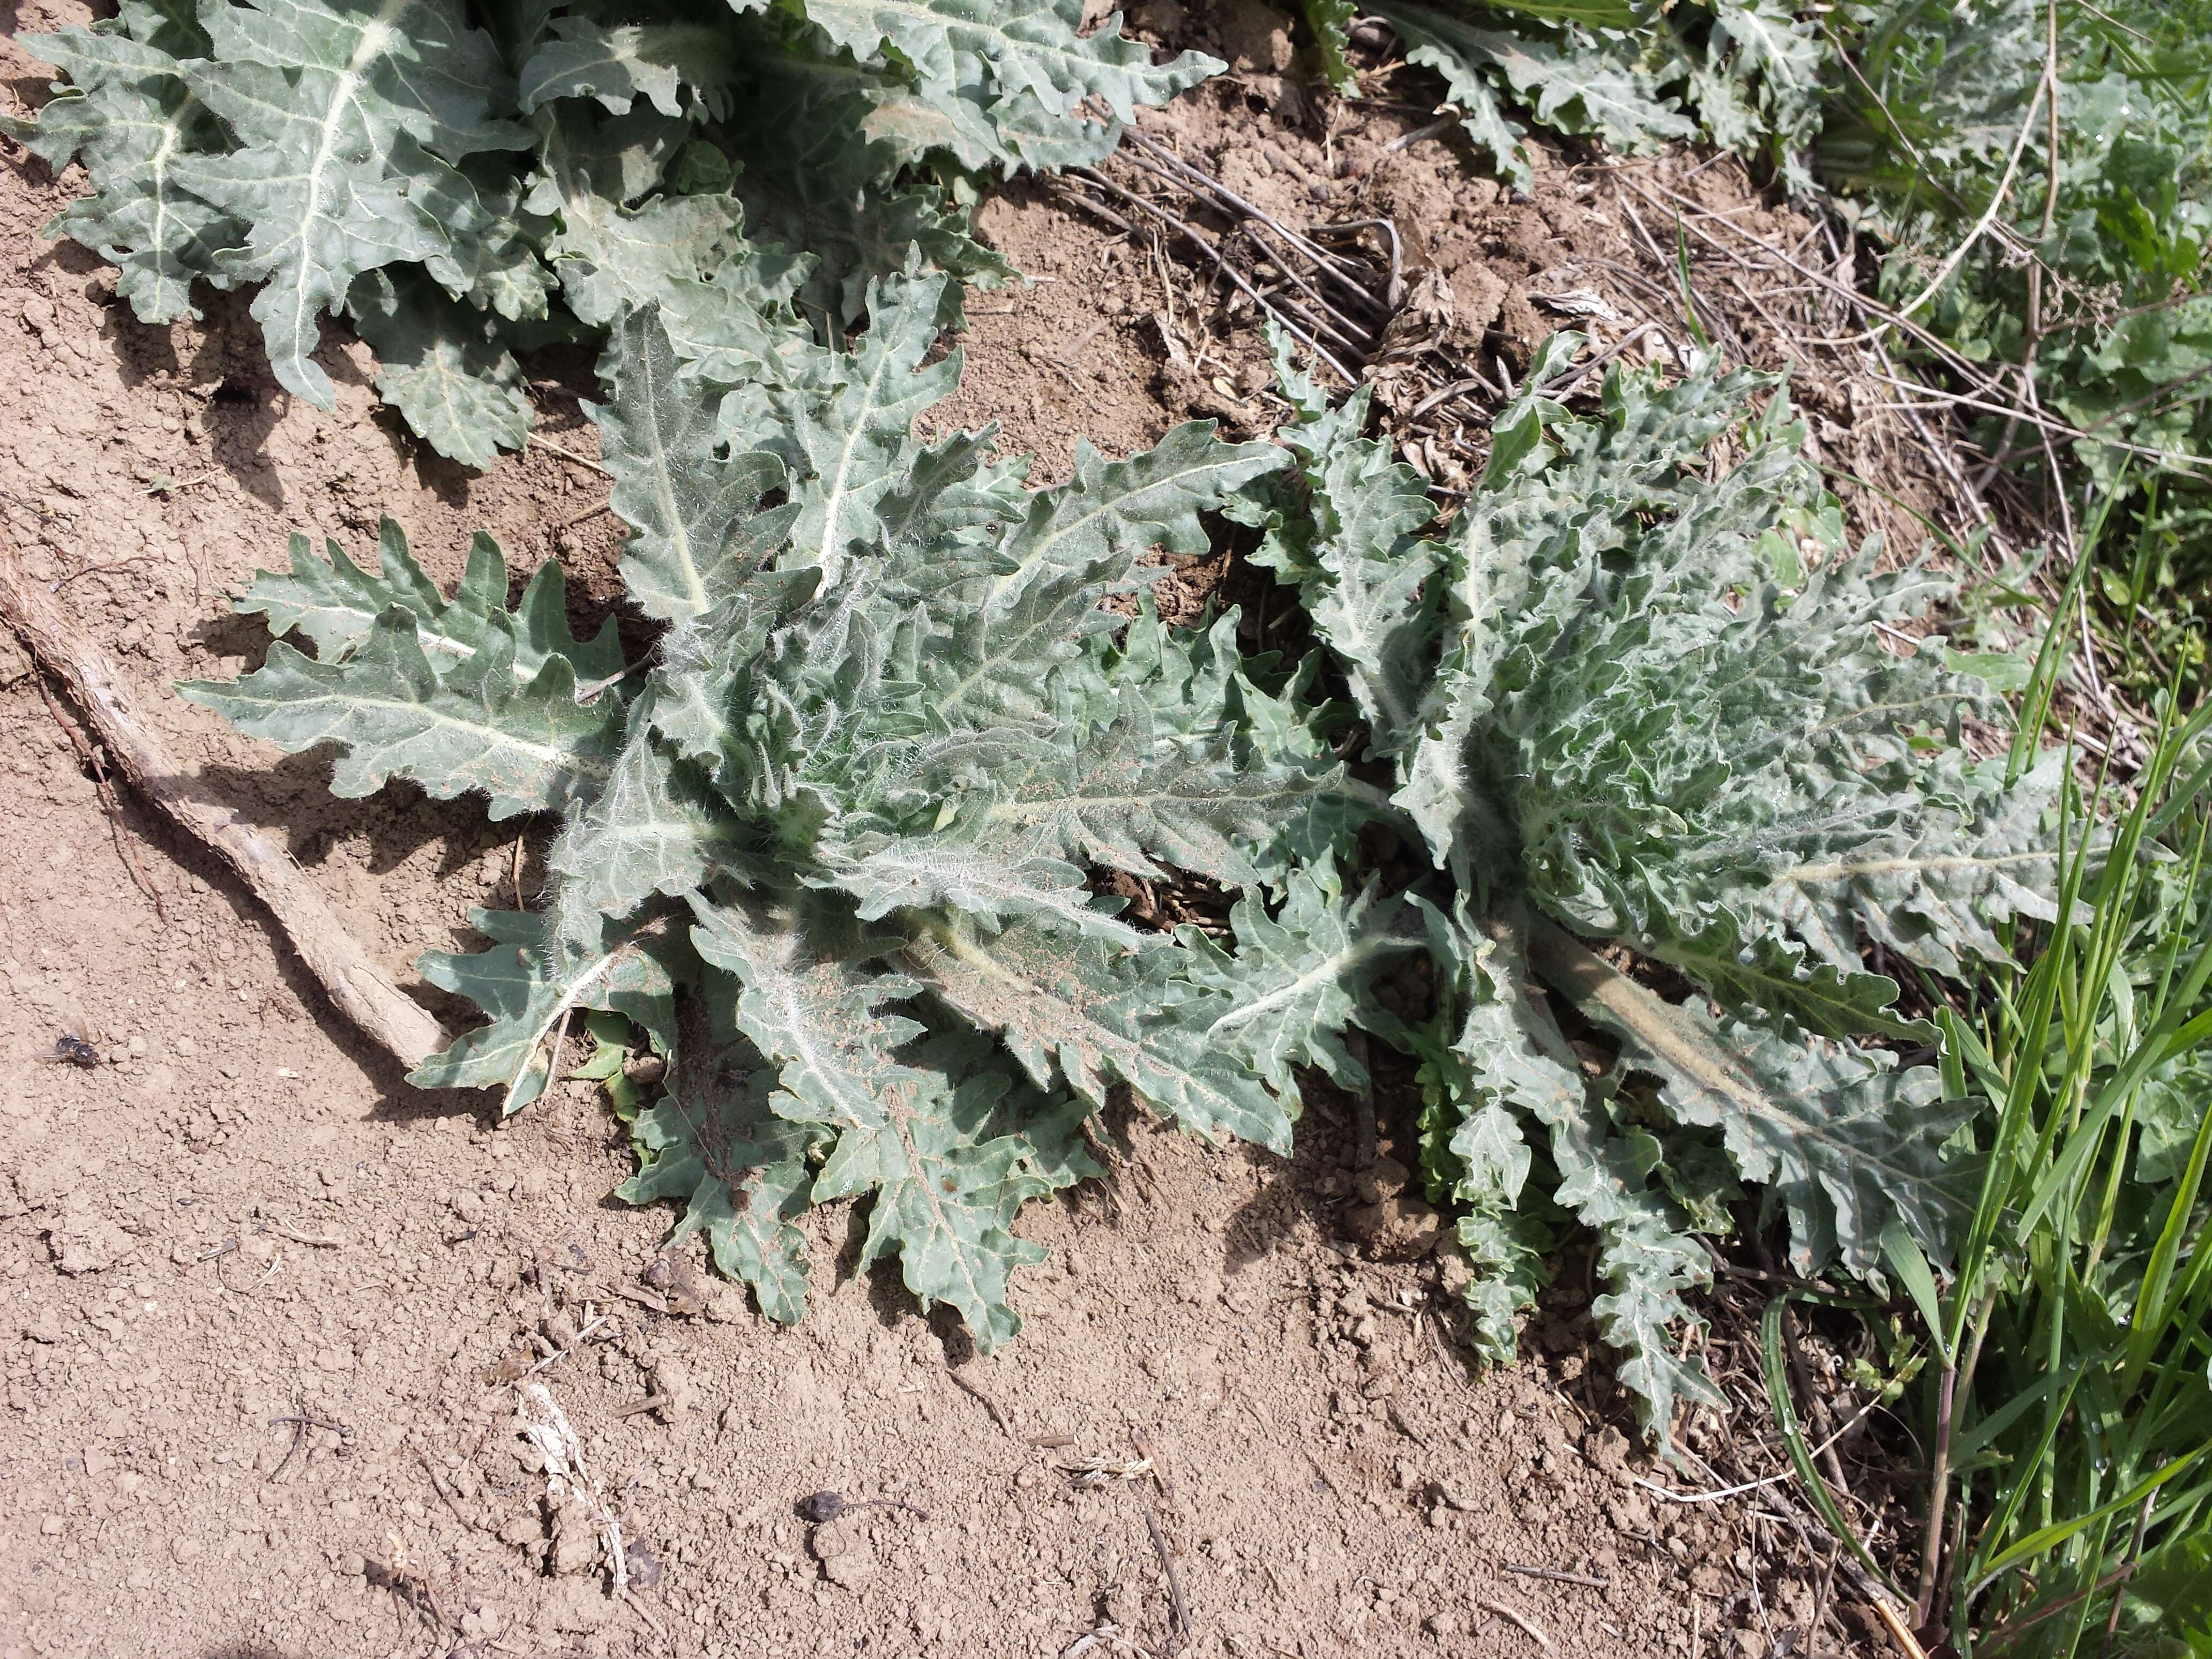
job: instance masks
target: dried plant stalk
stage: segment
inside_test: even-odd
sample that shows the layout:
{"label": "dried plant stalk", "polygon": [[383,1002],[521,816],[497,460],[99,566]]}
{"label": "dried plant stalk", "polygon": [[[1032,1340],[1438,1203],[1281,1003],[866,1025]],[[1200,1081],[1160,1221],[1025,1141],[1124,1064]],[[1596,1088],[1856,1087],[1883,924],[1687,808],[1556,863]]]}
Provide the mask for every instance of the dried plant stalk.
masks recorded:
{"label": "dried plant stalk", "polygon": [[409,998],[349,933],[319,890],[283,851],[226,808],[195,793],[189,775],[140,720],[113,662],[67,620],[43,586],[27,576],[12,542],[0,534],[0,617],[19,636],[41,670],[52,675],[88,719],[114,764],[177,825],[217,855],[239,875],[275,919],[294,949],[342,1013],[410,1069],[446,1044],[446,1034],[430,1014]]}

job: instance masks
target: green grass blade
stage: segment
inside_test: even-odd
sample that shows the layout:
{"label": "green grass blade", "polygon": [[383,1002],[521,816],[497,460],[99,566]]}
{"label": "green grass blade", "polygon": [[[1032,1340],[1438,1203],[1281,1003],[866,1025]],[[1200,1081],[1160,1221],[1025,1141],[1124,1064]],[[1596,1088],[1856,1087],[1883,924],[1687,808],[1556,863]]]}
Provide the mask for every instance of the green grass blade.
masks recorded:
{"label": "green grass blade", "polygon": [[2186,1170],[2174,1194],[2136,1301],[2122,1371],[2123,1386],[2131,1389],[2168,1331],[2167,1289],[2195,1212],[2212,1145],[2212,1109],[2203,1115]]}
{"label": "green grass blade", "polygon": [[1796,1410],[1784,1356],[1781,1319],[1790,1301],[1801,1300],[1830,1305],[1867,1305],[1863,1300],[1829,1297],[1812,1292],[1790,1291],[1771,1300],[1762,1318],[1762,1363],[1770,1402],[1793,1468],[1809,1499],[1832,1534],[1900,1604],[1911,1601],[1856,1535],[1816,1468]]}
{"label": "green grass blade", "polygon": [[1900,1224],[1893,1220],[1884,1228],[1880,1243],[1886,1261],[1914,1303],[1938,1347],[1939,1356],[1945,1365],[1954,1364],[1954,1351],[1943,1345],[1945,1327],[1938,1290],[1931,1270],[1921,1249]]}
{"label": "green grass blade", "polygon": [[2086,1513],[2036,1529],[2001,1553],[1984,1568],[1969,1592],[1970,1600],[1979,1596],[1999,1576],[2021,1564],[2034,1559],[2088,1528],[2136,1505],[2191,1468],[2212,1448],[2203,1445],[2171,1462],[2124,1492]]}

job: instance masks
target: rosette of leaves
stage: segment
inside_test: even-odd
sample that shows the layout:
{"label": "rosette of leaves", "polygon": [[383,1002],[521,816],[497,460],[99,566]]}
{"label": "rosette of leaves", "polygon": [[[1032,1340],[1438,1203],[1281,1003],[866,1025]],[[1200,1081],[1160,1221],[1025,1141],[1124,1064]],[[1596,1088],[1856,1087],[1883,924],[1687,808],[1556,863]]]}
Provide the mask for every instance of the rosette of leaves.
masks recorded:
{"label": "rosette of leaves", "polygon": [[[1468,1295],[1487,1352],[1510,1354],[1514,1316],[1540,1286],[1551,1219],[1571,1218],[1590,1230],[1603,1290],[1593,1310],[1647,1424],[1663,1433],[1680,1398],[1711,1398],[1711,1385],[1668,1336],[1688,1316],[1680,1292],[1708,1275],[1697,1231],[1729,1231],[1729,1206],[1749,1186],[1787,1223],[1796,1269],[1879,1273],[1882,1235],[1899,1226],[1939,1261],[1975,1190],[1972,1158],[1946,1153],[1971,1104],[1944,1095],[1936,1066],[1899,1060],[1933,1053],[1936,1029],[1895,1011],[1899,987],[1867,958],[1943,975],[2008,954],[1998,928],[2015,915],[2052,917],[2051,766],[2008,782],[2007,757],[1976,762],[1960,741],[1963,714],[1991,716],[1982,681],[1899,631],[1945,592],[1920,568],[1875,574],[1876,546],[1850,550],[1774,377],[1699,366],[1674,386],[1614,368],[1595,418],[1527,394],[1498,417],[1489,469],[1448,534],[1424,535],[1435,511],[1422,479],[1364,434],[1366,392],[1334,409],[1283,361],[1297,470],[1269,483],[1266,561],[1297,586],[1366,718],[1369,747],[1447,884],[1419,896],[1440,997],[1425,1024],[1373,1024],[1420,1060],[1427,1169],[1459,1208],[1458,1236],[1480,1271]],[[1578,336],[1549,341],[1528,380],[1538,387],[1573,360]],[[1672,998],[1619,965],[1632,957],[1671,971]],[[1705,455],[1727,433],[1743,459],[1709,477]],[[1602,1040],[1618,1059],[1598,1066],[1569,1031]]]}
{"label": "rosette of leaves", "polygon": [[[1616,150],[1643,154],[1698,137],[1749,158],[1765,157],[1796,184],[1809,184],[1799,152],[1820,129],[1824,57],[1815,28],[1783,0],[1694,0],[1681,5],[1651,5],[1625,0],[1500,0],[1495,4],[1463,3],[1462,0],[1379,0],[1370,9],[1389,22],[1402,41],[1407,62],[1437,70],[1471,143],[1489,153],[1502,178],[1525,190],[1533,179],[1515,110],[1553,132],[1599,138]],[[1306,17],[1320,40],[1322,64],[1341,88],[1349,85],[1343,50],[1353,9],[1308,3]]]}
{"label": "rosette of leaves", "polygon": [[81,161],[91,188],[49,225],[117,264],[119,293],[148,324],[198,316],[193,287],[259,287],[252,306],[279,386],[328,409],[335,392],[315,357],[325,315],[344,314],[379,356],[379,392],[438,453],[474,466],[525,442],[531,419],[515,349],[553,338],[594,337],[627,308],[656,304],[685,368],[729,386],[775,382],[780,367],[858,321],[869,281],[903,270],[915,249],[929,268],[988,284],[1011,272],[970,231],[971,174],[1097,160],[1139,104],[1159,103],[1222,67],[1193,53],[1158,65],[1113,21],[1085,35],[1079,0],[811,0],[495,4],[471,9],[453,0],[131,0],[113,20],[27,39],[68,78],[35,121],[8,120],[6,128],[54,167]]}
{"label": "rosette of leaves", "polygon": [[[1884,259],[1877,291],[1973,361],[2008,362],[2035,381],[2037,403],[2083,433],[2070,447],[2101,489],[2121,493],[2146,462],[2167,490],[2201,491],[2202,459],[2212,447],[2212,404],[2203,381],[2212,355],[2212,300],[2205,294],[2206,249],[2212,245],[2212,170],[2205,164],[2204,112],[2212,88],[2212,16],[2203,7],[2132,3],[2052,9],[2025,0],[1985,0],[1959,7],[1918,3],[1840,7],[1832,24],[1850,45],[1854,73],[1839,78],[1814,158],[1824,184],[1851,197]],[[2044,463],[2041,446],[2019,445],[2002,411],[1981,422],[1977,441]],[[2110,602],[2132,616],[2151,595],[2140,564],[2133,583],[2106,578]],[[2187,567],[2166,584],[2187,605],[2201,585]],[[1955,260],[1949,257],[1969,226],[1987,221],[1988,232]]]}
{"label": "rosette of leaves", "polygon": [[[611,631],[579,643],[566,626],[557,565],[542,568],[512,610],[498,550],[480,538],[458,592],[443,596],[388,527],[376,570],[295,544],[290,574],[259,576],[240,605],[313,650],[276,642],[258,672],[183,690],[289,751],[334,744],[337,793],[360,795],[404,775],[439,798],[481,793],[494,814],[558,817],[543,909],[477,916],[487,950],[424,957],[423,974],[490,1017],[412,1075],[420,1085],[495,1087],[512,1112],[543,1090],[557,1038],[587,1011],[624,1016],[668,1059],[668,1091],[635,1120],[644,1166],[627,1195],[678,1198],[724,1269],[753,1282],[771,1316],[799,1316],[805,1253],[791,1218],[810,1201],[869,1194],[868,1255],[896,1253],[915,1294],[955,1306],[987,1350],[1016,1330],[1007,1274],[1041,1253],[1011,1231],[1021,1205],[1092,1172],[1082,1127],[1117,1085],[1193,1132],[1287,1147],[1299,1065],[1359,1077],[1336,1037],[1379,967],[1417,941],[1390,904],[1346,894],[1329,851],[1384,802],[1329,751],[1303,672],[1237,653],[1234,613],[1192,629],[1166,628],[1145,602],[1148,558],[1207,550],[1200,518],[1290,459],[1273,444],[1226,445],[1195,422],[1125,461],[1082,450],[1066,482],[1033,491],[979,433],[918,442],[912,418],[958,382],[957,356],[929,363],[946,279],[917,276],[869,295],[873,325],[851,349],[803,346],[755,417],[778,434],[770,450],[725,445],[720,392],[683,367],[657,311],[629,312],[611,331],[612,401],[594,411],[631,539],[621,570],[635,605],[665,629],[645,659],[624,664]],[[1237,895],[1221,937],[1133,927],[1097,878],[1117,870],[1146,881],[1199,877]]]}

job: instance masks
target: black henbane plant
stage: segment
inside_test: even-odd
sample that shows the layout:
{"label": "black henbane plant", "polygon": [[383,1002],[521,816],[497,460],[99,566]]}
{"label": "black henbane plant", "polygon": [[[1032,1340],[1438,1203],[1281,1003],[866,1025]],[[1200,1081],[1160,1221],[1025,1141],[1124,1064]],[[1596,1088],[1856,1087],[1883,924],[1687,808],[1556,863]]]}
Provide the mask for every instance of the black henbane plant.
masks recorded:
{"label": "black henbane plant", "polygon": [[594,338],[628,309],[652,304],[684,367],[728,386],[779,383],[781,364],[838,337],[858,318],[869,280],[902,271],[916,247],[929,267],[988,284],[1012,273],[969,230],[975,175],[1096,161],[1139,105],[1161,103],[1224,66],[1193,52],[1159,65],[1111,19],[1084,34],[1080,0],[125,0],[114,20],[27,38],[69,80],[35,121],[0,124],[54,167],[81,161],[94,187],[49,225],[117,264],[119,293],[147,324],[198,316],[192,289],[261,285],[252,305],[279,385],[325,409],[335,394],[314,353],[324,314],[343,313],[380,357],[379,391],[439,453],[475,466],[525,441],[531,416],[514,349],[561,337]]}
{"label": "black henbane plant", "polygon": [[[873,326],[852,351],[801,346],[765,413],[777,447],[731,453],[720,442],[720,392],[684,374],[654,309],[629,313],[611,337],[612,403],[595,412],[632,540],[622,571],[638,606],[668,626],[647,661],[624,665],[610,632],[580,645],[564,624],[558,569],[547,566],[510,612],[498,550],[481,538],[455,597],[441,596],[388,528],[377,574],[295,543],[291,575],[259,578],[240,604],[313,643],[313,658],[282,643],[243,681],[183,689],[287,751],[335,743],[338,793],[364,794],[398,774],[442,798],[479,791],[495,814],[559,814],[551,891],[541,914],[479,914],[488,951],[425,957],[424,973],[492,1017],[413,1074],[418,1085],[498,1087],[513,1111],[544,1086],[548,1046],[579,1010],[628,1015],[672,1060],[669,1092],[636,1125],[646,1165],[628,1195],[682,1197],[725,1270],[753,1282],[771,1316],[799,1316],[805,1261],[791,1217],[811,1200],[872,1194],[868,1254],[898,1253],[914,1291],[957,1307],[986,1350],[1016,1331],[1006,1276],[1037,1252],[1010,1231],[1021,1205],[1092,1172],[1080,1129],[1116,1083],[1193,1130],[1287,1149],[1298,1064],[1358,1076],[1335,1036],[1364,979],[1416,939],[1387,933],[1390,908],[1343,902],[1334,853],[1384,802],[1331,754],[1301,678],[1237,653],[1234,613],[1194,630],[1100,608],[1109,596],[1139,594],[1149,552],[1205,550],[1199,517],[1291,459],[1273,444],[1224,445],[1196,423],[1124,462],[1083,450],[1069,482],[1032,492],[978,433],[917,443],[912,417],[957,383],[957,358],[927,366],[945,282],[898,278],[868,296]],[[1088,884],[1095,870],[1197,874],[1238,890],[1233,953],[1196,931],[1139,932]],[[677,992],[699,996],[710,1031],[679,1043]]]}
{"label": "black henbane plant", "polygon": [[[1863,952],[1943,975],[2006,951],[1990,924],[2021,913],[2050,918],[2054,863],[2043,824],[2056,765],[2008,781],[2007,757],[1977,763],[1960,744],[1960,715],[1989,709],[1982,683],[1894,630],[1944,591],[1922,570],[1875,574],[1875,546],[1852,553],[1778,389],[1759,414],[1748,401],[1774,378],[1700,368],[1671,388],[1616,368],[1595,420],[1528,396],[1499,416],[1488,472],[1445,540],[1421,538],[1434,510],[1421,478],[1362,434],[1366,393],[1334,410],[1283,362],[1298,468],[1268,482],[1267,562],[1297,586],[1367,719],[1367,760],[1389,766],[1399,808],[1443,878],[1414,896],[1438,972],[1439,1007],[1419,1029],[1354,1014],[1421,1058],[1428,1172],[1462,1211],[1458,1236],[1483,1272],[1469,1294],[1488,1352],[1510,1354],[1514,1316],[1540,1285],[1548,1215],[1572,1215],[1593,1231],[1605,1290],[1594,1311],[1649,1424],[1663,1432],[1678,1395],[1707,1396],[1711,1385],[1668,1338],[1708,1267],[1693,1232],[1725,1230],[1740,1177],[1787,1217],[1797,1267],[1875,1273],[1893,1227],[1937,1258],[1972,1204],[1972,1162],[1944,1152],[1971,1103],[1942,1097],[1936,1067],[1899,1065],[1893,1047],[1934,1044],[1935,1028],[1892,1012],[1898,984],[1866,969]],[[1677,969],[1697,988],[1686,1003],[1668,1002],[1592,949],[1594,941]],[[1619,1062],[1595,1079],[1553,1016],[1555,996],[1618,1044]],[[1577,337],[1555,336],[1529,374],[1536,386],[1573,360]],[[1707,477],[1707,448],[1727,433],[1743,459]]]}
{"label": "black henbane plant", "polygon": [[[850,350],[805,346],[745,419],[774,446],[739,452],[720,441],[732,401],[681,363],[652,309],[616,325],[612,403],[596,412],[633,542],[623,571],[636,604],[668,627],[644,662],[569,635],[552,567],[507,610],[504,567],[487,541],[447,600],[388,530],[379,574],[295,544],[292,575],[259,578],[240,604],[308,640],[240,682],[184,689],[289,750],[335,742],[340,793],[365,793],[392,775],[562,819],[544,911],[477,916],[489,951],[425,957],[425,974],[492,1016],[414,1075],[425,1086],[497,1086],[512,1111],[544,1087],[550,1045],[579,1010],[629,1017],[672,1061],[667,1095],[640,1115],[635,1200],[671,1196],[775,1318],[801,1312],[805,1263],[793,1217],[810,1201],[872,1194],[869,1254],[896,1253],[916,1294],[956,1305],[987,1348],[1013,1334],[1007,1275],[1036,1253],[1011,1231],[1022,1204],[1092,1172],[1081,1128],[1115,1084],[1197,1132],[1286,1147],[1302,1066],[1363,1085],[1342,1032],[1358,1024],[1420,1058],[1426,1164],[1462,1212],[1458,1237],[1485,1271],[1470,1294],[1486,1352],[1504,1355],[1561,1215],[1595,1233],[1601,1326],[1650,1425],[1711,1387],[1669,1339],[1741,1180],[1786,1214],[1799,1267],[1868,1273],[1906,1237],[1940,1259],[1973,1171],[1944,1147],[1969,1109],[1893,1049],[1932,1042],[1862,951],[1944,974],[2004,951],[1992,922],[2051,912],[2042,817],[2051,777],[1969,759],[1957,729],[1979,682],[1882,629],[1942,592],[1918,570],[1877,576],[1818,484],[1771,378],[1701,369],[1673,388],[1616,371],[1597,420],[1526,398],[1499,418],[1492,467],[1447,540],[1422,538],[1432,507],[1420,479],[1362,433],[1364,394],[1334,410],[1285,365],[1287,447],[1223,444],[1197,424],[1121,463],[1084,451],[1068,483],[1036,491],[975,433],[918,443],[913,416],[956,383],[957,359],[928,364],[945,279],[914,276],[871,293],[872,330]],[[1297,585],[1355,705],[1313,698],[1317,665],[1239,657],[1234,612],[1200,629],[1164,628],[1143,597],[1146,556],[1203,549],[1206,507],[1267,526],[1261,558]],[[1236,891],[1229,938],[1133,928],[1091,877],[1197,874]],[[1351,890],[1360,827],[1379,817],[1425,842],[1437,872],[1405,895]],[[1423,950],[1437,969],[1433,1011],[1409,1022],[1371,994],[1381,969]],[[1669,1003],[1583,941],[1617,945],[1687,976],[1698,994]],[[1619,1054],[1607,1071],[1555,1020],[1556,994]],[[1704,455],[1727,432],[1744,459],[1709,479]],[[1538,385],[1577,349],[1563,336],[1531,375]],[[705,1011],[678,1030],[679,992]]]}

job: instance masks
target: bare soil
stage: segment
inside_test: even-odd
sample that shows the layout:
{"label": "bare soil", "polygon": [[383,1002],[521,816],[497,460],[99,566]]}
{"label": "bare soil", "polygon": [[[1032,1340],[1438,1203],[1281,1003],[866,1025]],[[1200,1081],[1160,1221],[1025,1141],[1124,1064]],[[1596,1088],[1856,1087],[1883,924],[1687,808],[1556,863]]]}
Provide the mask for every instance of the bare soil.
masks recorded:
{"label": "bare soil", "polygon": [[[1754,1652],[1811,1620],[1812,1587],[1754,1559],[1739,1504],[1664,1505],[1579,1315],[1580,1273],[1532,1325],[1525,1364],[1473,1377],[1449,1346],[1443,1261],[1411,1202],[1375,1240],[1374,1208],[1405,1181],[1390,1158],[1357,1175],[1349,1103],[1316,1090],[1293,1160],[1208,1146],[1138,1116],[1113,1122],[1114,1171],[1022,1220],[1052,1257],[1018,1282],[1030,1328],[1001,1356],[976,1358],[955,1323],[921,1316],[890,1268],[855,1273],[860,1219],[842,1205],[812,1213],[813,1305],[793,1330],[659,1255],[670,1217],[609,1196],[633,1166],[623,1133],[592,1085],[570,1084],[503,1127],[476,1097],[412,1091],[335,1016],[237,888],[128,798],[112,819],[24,661],[0,649],[0,1655],[126,1654],[225,1659],[502,1654],[1036,1656],[1168,1651],[1181,1601],[1189,1656]],[[580,617],[613,606],[618,532],[591,455],[581,364],[540,364],[544,445],[473,476],[417,449],[375,405],[368,353],[331,325],[321,355],[339,403],[326,415],[274,389],[243,296],[212,295],[199,325],[152,331],[134,323],[100,260],[38,231],[80,185],[10,148],[0,190],[0,520],[79,623],[125,665],[148,717],[209,793],[280,838],[371,950],[406,981],[416,951],[469,943],[468,910],[535,891],[544,840],[397,787],[364,802],[331,800],[325,757],[278,758],[173,695],[171,682],[251,668],[266,643],[225,601],[299,531],[365,551],[388,512],[441,580],[458,578],[471,531],[495,533],[517,572],[562,557]],[[1194,362],[1199,336],[1164,313],[1161,270],[1046,191],[1016,187],[986,206],[984,226],[1036,283],[974,297],[965,381],[939,425],[999,420],[1047,477],[1071,466],[1076,434],[1124,453],[1194,410],[1261,431],[1273,422],[1245,356]],[[1448,276],[1468,328],[1540,336],[1528,282],[1593,237],[1571,188],[1518,205],[1430,143],[1380,185]],[[1275,33],[1222,14],[1238,78],[1159,118],[1158,130],[1213,145],[1244,188],[1310,221],[1352,158],[1421,118],[1370,111],[1355,131],[1319,136]],[[626,1540],[632,1595],[617,1601],[516,1429],[517,1379],[530,1366],[574,1425]],[[821,1489],[908,1502],[810,1526],[793,1506]],[[38,1063],[78,1013],[109,1066]],[[37,103],[46,78],[11,41],[5,71],[17,108]],[[82,18],[75,4],[39,0],[17,15],[26,33]],[[1403,1076],[1382,1091],[1384,1146],[1407,1127]]]}

